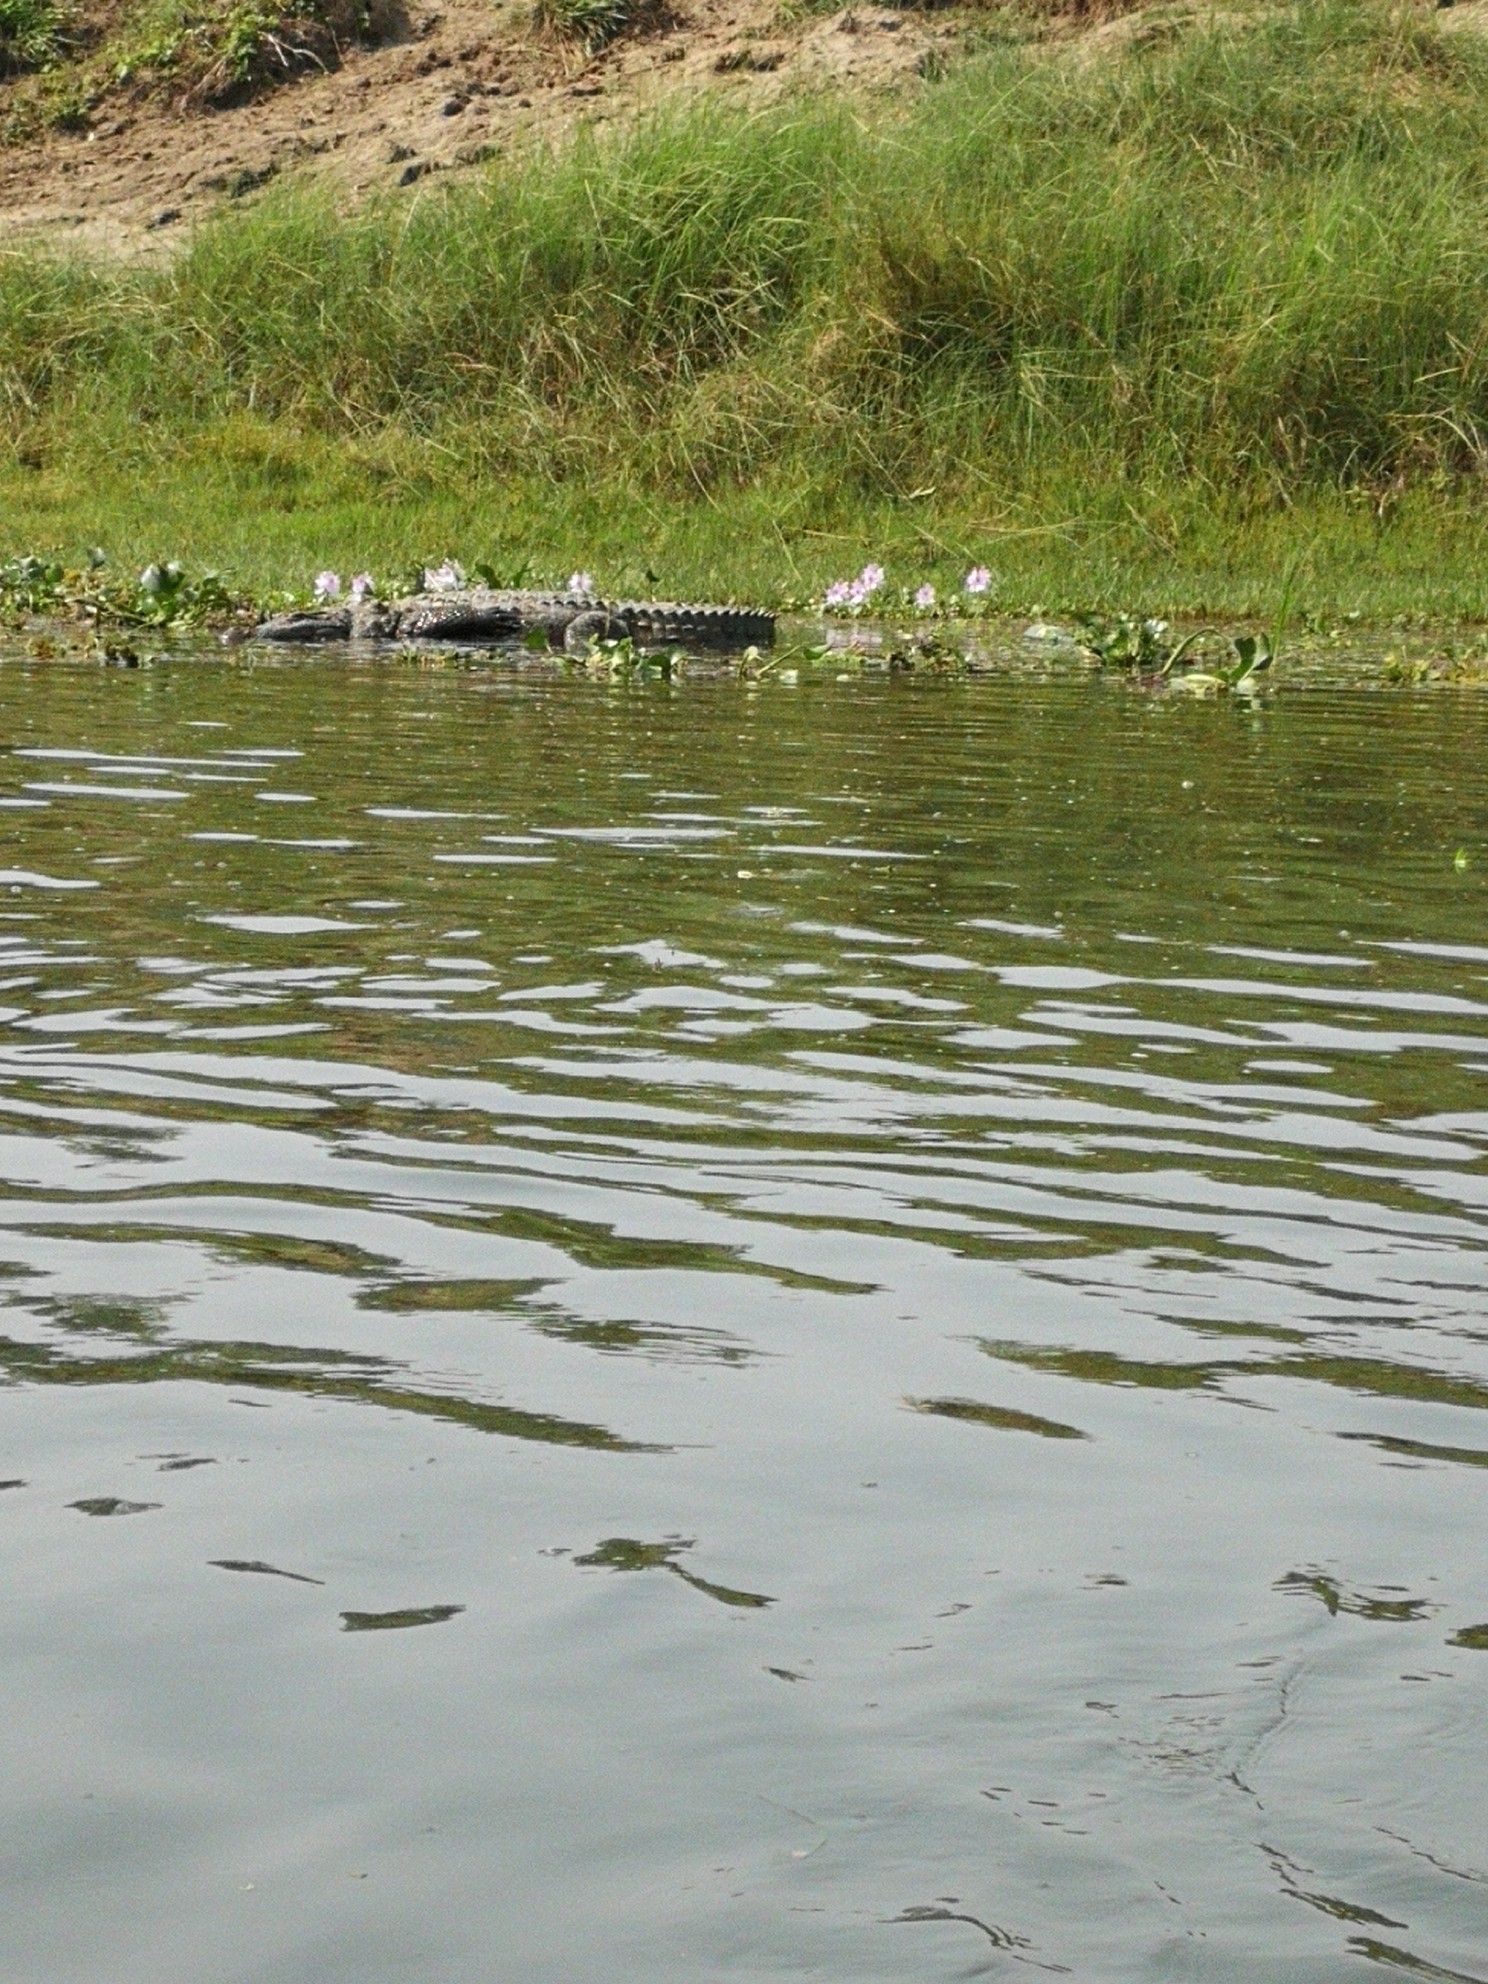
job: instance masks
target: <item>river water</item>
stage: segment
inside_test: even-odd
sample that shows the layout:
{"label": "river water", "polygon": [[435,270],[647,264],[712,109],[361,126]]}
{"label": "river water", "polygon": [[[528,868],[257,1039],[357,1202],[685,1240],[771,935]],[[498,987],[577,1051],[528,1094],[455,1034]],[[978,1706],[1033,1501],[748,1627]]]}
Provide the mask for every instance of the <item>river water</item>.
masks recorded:
{"label": "river water", "polygon": [[1096,1984],[1335,1984],[1371,1974],[1488,1981],[1488,916],[1488,705],[1472,694],[1298,690],[1262,707],[1145,698],[1081,678],[608,684],[531,672],[238,655],[117,672],[11,658],[0,670],[0,1135],[3,1139],[0,1704],[0,1975],[16,1984],[695,1984],[695,1980],[925,1980],[1064,1974]]}

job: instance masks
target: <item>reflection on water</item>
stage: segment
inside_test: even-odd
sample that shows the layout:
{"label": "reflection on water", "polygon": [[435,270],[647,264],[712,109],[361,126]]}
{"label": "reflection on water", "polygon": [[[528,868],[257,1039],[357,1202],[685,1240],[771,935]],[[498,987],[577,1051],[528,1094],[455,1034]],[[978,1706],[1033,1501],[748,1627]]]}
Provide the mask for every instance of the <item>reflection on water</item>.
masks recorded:
{"label": "reflection on water", "polygon": [[996,1428],[1036,1433],[1048,1438],[1081,1439],[1087,1437],[1077,1428],[1024,1411],[966,1399],[918,1399],[907,1401],[913,1409],[960,1421],[981,1424]]}
{"label": "reflection on water", "polygon": [[1364,1968],[1488,1984],[1488,1841],[1482,1821],[1488,1593],[1488,941],[1488,721],[1473,698],[1303,690],[1259,709],[1141,700],[1103,683],[989,679],[609,685],[501,667],[203,659],[124,674],[1,664],[0,1411],[3,1415],[5,1977],[108,1984],[329,1984],[955,1978],[1033,1968],[1090,1979],[1333,1983]]}
{"label": "reflection on water", "polygon": [[436,1605],[377,1613],[345,1611],[340,1614],[343,1632],[356,1632],[403,1629],[422,1625],[442,1623],[459,1615],[466,1608],[457,1605]]}
{"label": "reflection on water", "polygon": [[607,1539],[590,1552],[575,1558],[576,1564],[620,1570],[662,1569],[671,1572],[693,1588],[724,1604],[748,1608],[762,1608],[775,1603],[772,1598],[762,1594],[734,1589],[703,1579],[675,1560],[693,1546],[693,1540],[678,1539],[656,1544],[645,1544],[632,1539],[615,1537]]}

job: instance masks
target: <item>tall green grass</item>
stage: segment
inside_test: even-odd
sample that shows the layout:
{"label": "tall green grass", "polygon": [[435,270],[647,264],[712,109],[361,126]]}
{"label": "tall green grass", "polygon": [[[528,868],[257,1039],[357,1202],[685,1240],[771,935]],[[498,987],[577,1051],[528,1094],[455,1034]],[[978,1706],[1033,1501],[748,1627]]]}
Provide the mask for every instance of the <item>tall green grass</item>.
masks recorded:
{"label": "tall green grass", "polygon": [[1236,16],[1167,16],[1114,56],[1000,47],[878,110],[807,97],[753,116],[698,102],[617,134],[495,164],[484,181],[350,211],[327,195],[289,191],[205,228],[169,267],[112,267],[10,253],[0,263],[0,418],[16,456],[54,469],[202,461],[225,421],[340,461],[349,500],[418,473],[480,496],[505,482],[562,486],[608,503],[732,506],[767,494],[790,532],[900,514],[929,548],[997,529],[1080,533],[1128,526],[1177,561],[1200,515],[1233,529],[1295,509],[1350,520],[1349,544],[1379,544],[1395,515],[1445,505],[1464,544],[1488,457],[1488,45],[1417,11],[1361,0],[1305,0]]}

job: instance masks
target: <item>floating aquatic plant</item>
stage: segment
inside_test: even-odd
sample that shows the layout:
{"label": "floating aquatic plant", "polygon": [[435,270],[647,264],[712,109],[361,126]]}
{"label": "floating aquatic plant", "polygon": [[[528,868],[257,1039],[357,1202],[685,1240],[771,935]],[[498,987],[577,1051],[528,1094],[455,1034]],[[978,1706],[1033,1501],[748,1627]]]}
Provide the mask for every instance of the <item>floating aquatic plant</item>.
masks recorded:
{"label": "floating aquatic plant", "polygon": [[0,613],[22,617],[34,615],[81,619],[99,631],[106,627],[162,627],[217,624],[258,618],[258,603],[229,589],[217,573],[209,571],[194,576],[176,561],[154,561],[133,577],[109,572],[103,552],[94,550],[86,567],[78,570],[31,555],[0,563]]}
{"label": "floating aquatic plant", "polygon": [[915,672],[950,674],[973,673],[986,666],[933,629],[925,629],[883,649],[870,651],[855,641],[847,646],[832,643],[784,644],[767,654],[755,646],[747,648],[736,659],[735,670],[741,679],[751,682],[797,682],[803,670],[814,672],[832,668],[839,681],[851,679],[848,672],[893,675]]}
{"label": "floating aquatic plant", "polygon": [[[1071,639],[1098,665],[1125,669],[1137,677],[1197,695],[1218,695],[1255,687],[1252,678],[1272,668],[1277,656],[1280,635],[1276,632],[1228,636],[1204,626],[1176,638],[1167,621],[1121,613],[1113,618],[1089,616],[1079,623],[1082,631]],[[1180,669],[1179,665],[1205,650],[1219,653],[1203,667]],[[1059,630],[1039,629],[1045,638]]]}
{"label": "floating aquatic plant", "polygon": [[[1228,644],[1235,658],[1228,663],[1216,664],[1205,670],[1193,669],[1173,679],[1173,686],[1192,694],[1215,695],[1253,688],[1251,677],[1272,667],[1275,656],[1270,638],[1266,634],[1252,635],[1248,634],[1230,638]],[[1171,676],[1172,661],[1160,671],[1165,676]]]}
{"label": "floating aquatic plant", "polygon": [[[1203,626],[1175,639],[1168,621],[1126,613],[1110,618],[1084,616],[1077,644],[1100,665],[1122,667],[1193,694],[1212,695],[1255,690],[1254,677],[1270,670],[1277,663],[1292,605],[1297,577],[1304,553],[1297,553],[1288,564],[1275,617],[1268,631],[1231,636]],[[1174,671],[1201,648],[1212,650],[1217,644],[1220,658],[1202,668],[1191,667],[1179,674]]]}
{"label": "floating aquatic plant", "polygon": [[650,649],[638,644],[629,635],[616,639],[591,638],[577,663],[588,674],[618,680],[639,679],[649,677],[672,680],[682,673],[686,660],[685,652],[679,648],[662,650]]}
{"label": "floating aquatic plant", "polygon": [[1171,641],[1169,622],[1156,618],[1144,618],[1132,613],[1121,613],[1114,616],[1084,615],[1078,621],[1077,643],[1100,665],[1141,671],[1166,673],[1189,647],[1201,636],[1192,633],[1179,642]]}

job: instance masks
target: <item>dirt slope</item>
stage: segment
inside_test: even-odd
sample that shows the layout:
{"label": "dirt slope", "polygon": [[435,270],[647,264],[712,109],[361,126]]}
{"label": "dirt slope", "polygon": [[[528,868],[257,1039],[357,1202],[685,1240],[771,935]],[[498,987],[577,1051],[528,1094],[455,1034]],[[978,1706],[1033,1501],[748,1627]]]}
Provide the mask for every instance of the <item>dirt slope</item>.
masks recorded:
{"label": "dirt slope", "polygon": [[761,102],[792,86],[878,90],[913,78],[964,31],[953,13],[919,14],[862,6],[781,29],[777,0],[685,0],[672,27],[616,43],[590,60],[533,33],[530,0],[449,0],[413,12],[395,38],[373,49],[350,49],[336,71],[285,84],[241,108],[194,112],[157,102],[100,111],[95,127],[0,150],[0,240],[42,235],[113,253],[161,254],[187,235],[193,221],[287,173],[330,174],[352,195],[406,186],[416,199],[443,173],[469,171],[495,152],[561,134],[581,119],[598,122],[625,117],[670,92],[707,90]]}

